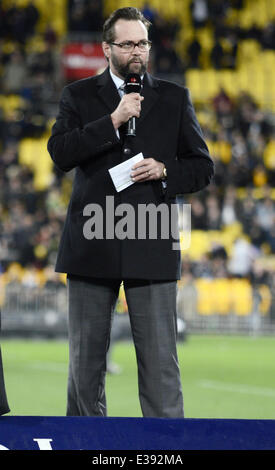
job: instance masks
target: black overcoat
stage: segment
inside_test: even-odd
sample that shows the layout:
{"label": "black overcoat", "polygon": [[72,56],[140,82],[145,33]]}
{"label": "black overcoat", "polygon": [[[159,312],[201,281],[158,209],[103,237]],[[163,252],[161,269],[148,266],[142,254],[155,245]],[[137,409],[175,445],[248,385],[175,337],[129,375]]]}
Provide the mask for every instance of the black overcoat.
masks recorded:
{"label": "black overcoat", "polygon": [[[180,251],[174,248],[175,237],[174,233],[168,239],[160,232],[161,216],[157,219],[157,230],[149,233],[149,221],[147,234],[144,239],[139,234],[138,208],[142,205],[152,204],[156,207],[163,203],[171,208],[177,195],[199,191],[209,184],[213,171],[213,164],[206,145],[191,102],[188,89],[177,84],[152,77],[149,73],[145,73],[142,92],[144,99],[140,116],[137,120],[135,137],[119,139],[113,126],[110,115],[119,103],[120,98],[108,68],[101,74],[66,85],[62,93],[59,112],[48,143],[48,150],[56,166],[63,171],[75,170],[73,188],[59,249],[55,271],[84,276],[120,279],[133,278],[137,279],[168,280],[180,279]],[[165,163],[167,170],[167,187],[163,188],[161,180],[149,181],[134,184],[120,192],[116,191],[108,170],[139,152],[146,158],[151,157]],[[97,204],[102,210],[103,231],[94,238],[87,238],[84,226],[92,217],[95,222],[95,212],[89,211],[89,204]],[[119,220],[125,223],[126,236],[122,240],[121,231],[116,231]],[[134,227],[129,227],[130,214],[128,210],[129,205],[133,210],[135,219]],[[112,223],[111,207],[110,202],[113,206],[114,219]],[[114,235],[109,230],[113,222]]]}

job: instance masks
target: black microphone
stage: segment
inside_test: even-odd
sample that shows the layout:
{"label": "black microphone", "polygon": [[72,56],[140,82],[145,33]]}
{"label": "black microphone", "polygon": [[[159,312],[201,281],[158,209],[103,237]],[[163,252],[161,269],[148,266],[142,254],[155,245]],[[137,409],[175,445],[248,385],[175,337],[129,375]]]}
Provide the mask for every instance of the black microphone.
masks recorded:
{"label": "black microphone", "polygon": [[[142,87],[142,83],[141,78],[139,74],[131,73],[126,76],[124,89],[126,94],[134,92],[135,93],[140,93]],[[127,130],[126,135],[129,136],[136,136],[136,121],[134,116],[129,119],[127,126]]]}

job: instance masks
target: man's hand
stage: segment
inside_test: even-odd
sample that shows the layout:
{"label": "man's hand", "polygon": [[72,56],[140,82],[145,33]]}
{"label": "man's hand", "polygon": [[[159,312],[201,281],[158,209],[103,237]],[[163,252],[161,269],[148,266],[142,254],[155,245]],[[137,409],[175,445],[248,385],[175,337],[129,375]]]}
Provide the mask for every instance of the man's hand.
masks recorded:
{"label": "man's hand", "polygon": [[128,122],[131,117],[139,117],[141,109],[141,103],[143,100],[145,98],[138,93],[130,93],[124,95],[121,100],[118,106],[115,110],[111,115],[111,118],[115,129],[118,129],[123,123]]}
{"label": "man's hand", "polygon": [[142,182],[150,180],[157,180],[161,178],[163,174],[163,170],[165,165],[161,162],[158,161],[153,158],[146,158],[141,161],[137,163],[132,167],[132,171],[131,175],[133,182]]}

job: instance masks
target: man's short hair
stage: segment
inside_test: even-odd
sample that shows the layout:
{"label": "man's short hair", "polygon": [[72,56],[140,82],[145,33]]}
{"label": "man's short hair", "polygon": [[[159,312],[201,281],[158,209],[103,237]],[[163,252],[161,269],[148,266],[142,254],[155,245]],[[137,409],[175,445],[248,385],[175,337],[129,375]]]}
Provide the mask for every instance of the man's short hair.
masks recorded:
{"label": "man's short hair", "polygon": [[150,21],[146,19],[146,18],[140,10],[134,7],[126,7],[124,8],[120,8],[114,11],[105,22],[103,26],[103,41],[108,43],[115,42],[115,34],[114,27],[116,22],[120,19],[131,21],[136,21],[140,20],[145,26],[148,31],[151,24]]}

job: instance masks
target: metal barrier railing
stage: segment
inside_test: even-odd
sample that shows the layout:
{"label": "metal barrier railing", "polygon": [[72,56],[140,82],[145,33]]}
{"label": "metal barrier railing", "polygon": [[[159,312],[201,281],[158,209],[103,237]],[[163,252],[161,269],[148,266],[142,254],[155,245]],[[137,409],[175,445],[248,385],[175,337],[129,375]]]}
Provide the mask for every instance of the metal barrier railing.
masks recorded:
{"label": "metal barrier railing", "polygon": [[[5,289],[5,295],[3,304],[1,308],[2,314],[2,334],[24,334],[33,335],[37,334],[55,336],[67,334],[67,291],[66,286],[38,287],[28,287],[17,284],[8,284]],[[259,307],[261,304],[257,290],[252,291],[251,311],[244,314],[237,314],[233,310],[221,313],[216,311],[201,313],[198,309],[198,297],[195,289],[189,291],[179,286],[178,293],[178,327],[180,335],[195,332],[214,333],[267,334],[275,334],[275,319],[271,311],[263,313]],[[116,337],[131,335],[128,317],[127,306],[123,293],[118,300],[115,317],[117,330]]]}

